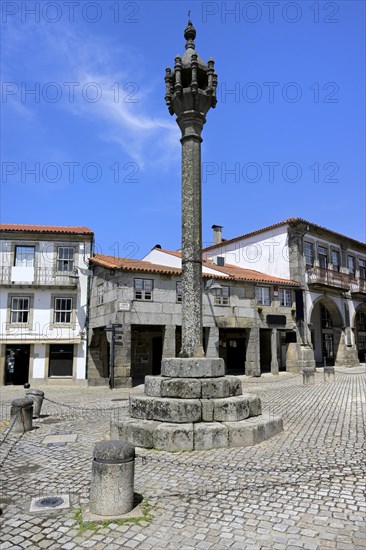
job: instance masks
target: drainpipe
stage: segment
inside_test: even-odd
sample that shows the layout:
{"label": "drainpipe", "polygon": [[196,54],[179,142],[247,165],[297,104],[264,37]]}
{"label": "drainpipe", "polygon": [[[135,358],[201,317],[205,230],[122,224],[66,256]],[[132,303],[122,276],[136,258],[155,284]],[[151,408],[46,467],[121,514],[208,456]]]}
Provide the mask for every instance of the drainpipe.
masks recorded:
{"label": "drainpipe", "polygon": [[[86,343],[86,350],[85,373],[85,379],[88,380],[88,367],[89,361],[88,357],[89,347],[89,311],[90,307],[91,287],[93,274],[88,276],[87,285],[87,290],[86,313],[85,325]],[[94,235],[92,235],[90,243],[91,248],[90,251],[90,257],[94,256]],[[90,268],[90,264],[88,261],[88,271]],[[92,274],[93,272],[93,268],[92,266]]]}

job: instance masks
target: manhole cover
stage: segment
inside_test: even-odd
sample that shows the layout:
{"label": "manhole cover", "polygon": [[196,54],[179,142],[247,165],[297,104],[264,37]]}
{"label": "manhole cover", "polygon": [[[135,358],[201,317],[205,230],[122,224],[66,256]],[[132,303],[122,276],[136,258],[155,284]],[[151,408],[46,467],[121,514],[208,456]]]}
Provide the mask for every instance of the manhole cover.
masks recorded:
{"label": "manhole cover", "polygon": [[54,508],[59,506],[64,503],[63,499],[59,497],[45,497],[35,502],[36,507],[47,508]]}
{"label": "manhole cover", "polygon": [[47,495],[35,497],[31,499],[30,512],[42,513],[46,511],[55,511],[66,508],[70,508],[70,499],[68,494],[62,494],[57,496]]}

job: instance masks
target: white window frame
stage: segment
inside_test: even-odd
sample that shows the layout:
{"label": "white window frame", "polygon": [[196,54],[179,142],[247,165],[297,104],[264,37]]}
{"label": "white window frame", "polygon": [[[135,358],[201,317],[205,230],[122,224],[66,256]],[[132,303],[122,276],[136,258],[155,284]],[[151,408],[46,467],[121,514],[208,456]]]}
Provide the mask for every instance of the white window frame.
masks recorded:
{"label": "white window frame", "polygon": [[[337,250],[331,250],[330,255],[330,260],[334,271],[340,271],[340,252]],[[335,262],[333,261],[335,254],[337,257],[337,263],[333,263]]]}
{"label": "white window frame", "polygon": [[214,298],[214,305],[217,306],[228,306],[230,303],[230,286],[223,285],[219,285],[221,286],[220,293],[220,295],[215,295]]}
{"label": "white window frame", "polygon": [[[321,245],[318,245],[318,259],[319,267],[323,269],[327,269],[328,267],[328,252],[327,248]],[[321,265],[323,261],[325,265]]]}
{"label": "white window frame", "polygon": [[[140,301],[152,301],[153,295],[154,283],[154,279],[136,278],[134,280],[134,299]],[[141,288],[137,288],[140,284],[137,282],[141,280]],[[152,288],[144,288],[150,286]]]}
{"label": "white window frame", "polygon": [[[355,256],[349,255],[347,257],[347,265],[348,271],[350,275],[355,276],[356,274],[356,260]],[[351,265],[352,263],[352,267]]]}
{"label": "white window frame", "polygon": [[[35,263],[35,246],[25,245],[16,245],[14,253],[14,266],[19,267],[34,267]],[[32,250],[32,254],[29,254],[30,250]],[[28,250],[28,253],[25,251]]]}
{"label": "white window frame", "polygon": [[[75,247],[67,245],[61,245],[57,247],[57,256],[56,263],[57,261],[56,268],[57,272],[71,272],[74,270],[75,256]],[[72,257],[67,257],[69,256],[62,251],[66,250],[72,250]]]}
{"label": "white window frame", "polygon": [[362,258],[360,258],[358,264],[359,262],[359,275],[360,279],[366,279],[366,260]]}
{"label": "white window frame", "polygon": [[292,293],[291,289],[286,289],[280,288],[279,292],[280,304],[283,307],[291,307],[293,302],[292,297]]}
{"label": "white window frame", "polygon": [[[256,289],[256,300],[258,305],[269,306],[271,305],[271,292],[270,287],[264,286],[257,286]],[[267,296],[265,295],[268,294]]]}
{"label": "white window frame", "polygon": [[104,302],[104,283],[102,283],[97,286],[97,305],[102,305]]}
{"label": "white window frame", "polygon": [[54,297],[54,313],[53,320],[54,324],[72,324],[73,302],[73,298],[68,296],[63,297]]}
{"label": "white window frame", "polygon": [[11,299],[10,320],[10,324],[28,324],[30,315],[30,297],[26,296],[12,296]]}
{"label": "white window frame", "polygon": [[[313,266],[314,264],[315,253],[314,252],[314,243],[313,243],[309,241],[304,241],[304,254],[306,266]],[[308,255],[306,254],[307,250],[307,244],[308,246],[308,250],[311,251],[311,263],[308,263]]]}
{"label": "white window frame", "polygon": [[178,303],[182,303],[182,283],[181,281],[177,281],[176,284],[176,302]]}

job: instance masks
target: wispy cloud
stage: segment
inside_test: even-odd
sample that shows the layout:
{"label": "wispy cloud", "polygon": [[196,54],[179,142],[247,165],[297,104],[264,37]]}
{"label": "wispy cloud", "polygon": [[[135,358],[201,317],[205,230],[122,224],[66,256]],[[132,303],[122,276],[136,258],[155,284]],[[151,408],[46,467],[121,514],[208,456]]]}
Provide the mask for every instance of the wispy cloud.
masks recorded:
{"label": "wispy cloud", "polygon": [[[7,78],[14,81],[13,59],[18,58],[20,49],[25,47],[28,38],[28,52],[33,71],[28,72],[28,80],[31,73],[39,80],[56,82],[62,89],[62,100],[58,102],[56,107],[63,109],[75,116],[82,116],[90,122],[92,131],[102,140],[117,143],[130,158],[138,164],[141,170],[156,167],[167,170],[179,155],[178,129],[174,121],[167,116],[151,116],[152,105],[157,83],[144,86],[144,67],[148,61],[134,48],[104,38],[97,40],[95,36],[69,26],[55,27],[39,24],[27,26],[26,31],[15,27],[7,34],[6,45],[6,68]],[[19,112],[19,106],[31,117],[32,103],[11,103]],[[23,70],[27,75],[27,66]],[[71,82],[78,84],[64,85]],[[95,97],[96,101],[88,100]]]}

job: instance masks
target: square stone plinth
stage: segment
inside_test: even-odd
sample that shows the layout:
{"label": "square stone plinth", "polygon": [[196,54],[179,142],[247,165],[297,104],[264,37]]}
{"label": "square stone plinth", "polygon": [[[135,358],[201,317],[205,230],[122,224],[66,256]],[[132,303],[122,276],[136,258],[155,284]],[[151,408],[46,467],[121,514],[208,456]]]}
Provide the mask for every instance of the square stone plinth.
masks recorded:
{"label": "square stone plinth", "polygon": [[240,421],[249,417],[250,411],[249,405],[249,401],[248,397],[241,395],[243,396],[238,396],[221,399],[217,399],[213,400],[214,406],[213,417],[214,421],[225,422]]}
{"label": "square stone plinth", "polygon": [[194,450],[203,450],[220,448],[224,448],[228,447],[228,431],[227,427],[223,424],[215,422],[208,423],[200,423],[194,424]]}
{"label": "square stone plinth", "polygon": [[151,397],[142,394],[136,395],[130,397],[130,414],[132,418],[175,423],[188,423],[201,421],[201,403],[199,399],[182,399]]}
{"label": "square stone plinth", "polygon": [[181,424],[161,423],[156,428],[154,432],[154,448],[172,452],[177,451],[182,451],[193,450],[194,446],[193,443],[194,435],[193,424]]}
{"label": "square stone plinth", "polygon": [[283,421],[281,417],[268,414],[252,417],[242,421],[236,422],[226,422],[224,423],[228,430],[228,447],[242,447],[251,446],[262,442],[283,431]]}
{"label": "square stone plinth", "polygon": [[220,377],[225,375],[225,365],[223,359],[217,358],[171,358],[167,359],[162,359],[161,368],[161,374],[163,377],[182,378],[201,378]]}
{"label": "square stone plinth", "polygon": [[122,439],[126,440],[135,446],[145,448],[154,448],[154,430],[162,423],[150,420],[140,420],[128,418],[128,419],[122,421],[111,423],[111,439]]}
{"label": "square stone plinth", "polygon": [[199,379],[191,378],[166,378],[162,377],[161,390],[161,397],[167,397],[185,399],[196,399],[201,397],[201,382]]}

